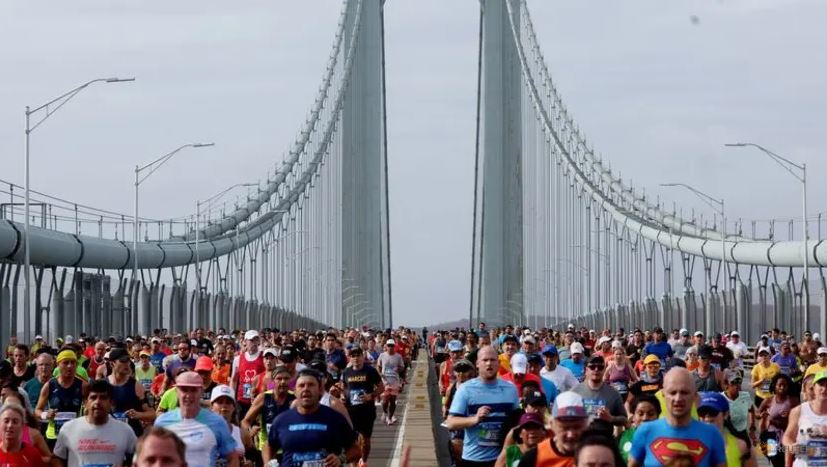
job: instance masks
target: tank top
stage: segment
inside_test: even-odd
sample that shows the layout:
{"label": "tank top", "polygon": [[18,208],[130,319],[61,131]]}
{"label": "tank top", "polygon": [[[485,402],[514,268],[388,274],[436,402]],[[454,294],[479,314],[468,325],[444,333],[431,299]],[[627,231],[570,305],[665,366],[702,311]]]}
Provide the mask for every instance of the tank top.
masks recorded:
{"label": "tank top", "polygon": [[126,415],[127,410],[135,410],[140,411],[142,408],[142,402],[138,397],[135,388],[136,380],[130,377],[124,384],[117,386],[112,383],[112,417],[116,420],[127,423],[133,430],[138,438],[143,434],[143,429],[139,420],[129,419]]}
{"label": "tank top", "polygon": [[774,396],[770,404],[767,413],[769,422],[767,430],[769,432],[774,432],[783,433],[784,429],[775,426],[772,422],[775,419],[780,418],[780,415],[784,412],[792,409],[791,399],[788,396],[786,400],[777,403],[777,399]]}
{"label": "tank top", "polygon": [[248,360],[248,354],[244,352],[239,356],[238,373],[239,382],[236,397],[238,402],[247,405],[251,402],[254,378],[265,371],[263,360],[263,355],[260,351],[252,361]]}
{"label": "tank top", "polygon": [[284,403],[279,404],[273,390],[269,390],[264,393],[263,406],[259,415],[259,423],[260,429],[258,433],[257,449],[262,450],[268,439],[268,434],[269,428],[273,420],[280,414],[288,410],[295,399],[293,394],[288,393]]}
{"label": "tank top", "polygon": [[629,389],[630,372],[628,366],[624,364],[621,368],[613,363],[609,371],[607,381],[609,385],[622,395],[627,394]]}
{"label": "tank top", "polygon": [[706,391],[721,392],[722,390],[719,385],[715,377],[715,372],[711,367],[708,372],[706,377],[701,377],[697,369],[692,372],[696,385],[697,391]]}
{"label": "tank top", "polygon": [[452,371],[453,365],[453,360],[449,357],[445,362],[445,369],[440,376],[441,382],[443,387],[447,389],[451,383],[455,380],[454,372]]}
{"label": "tank top", "polygon": [[71,385],[67,389],[59,384],[57,379],[53,378],[49,380],[49,397],[47,401],[47,409],[54,409],[56,413],[55,419],[49,422],[46,431],[46,435],[47,439],[56,439],[61,427],[66,422],[77,417],[80,413],[83,402],[82,386],[82,382],[79,378],[75,377]]}
{"label": "tank top", "polygon": [[331,406],[331,396],[329,392],[325,392],[322,396],[320,400],[320,404],[329,407]]}
{"label": "tank top", "polygon": [[575,464],[573,456],[564,456],[558,453],[551,445],[552,441],[551,439],[546,439],[537,445],[537,456],[535,466],[538,467],[569,467]]}
{"label": "tank top", "polygon": [[[827,414],[823,415],[817,415],[812,409],[809,402],[800,404],[801,409],[798,425],[799,430],[807,430],[818,425],[827,425]],[[804,467],[808,466],[808,460],[800,459],[796,459],[793,464],[793,467]],[[800,433],[796,435],[796,443],[800,445]],[[819,458],[818,461],[821,461],[825,459]],[[815,459],[809,459],[809,461],[815,461]]]}
{"label": "tank top", "polygon": [[725,455],[727,467],[739,467],[742,465],[741,460],[741,453],[737,442],[737,438],[728,431],[726,431],[724,439],[725,439]]}

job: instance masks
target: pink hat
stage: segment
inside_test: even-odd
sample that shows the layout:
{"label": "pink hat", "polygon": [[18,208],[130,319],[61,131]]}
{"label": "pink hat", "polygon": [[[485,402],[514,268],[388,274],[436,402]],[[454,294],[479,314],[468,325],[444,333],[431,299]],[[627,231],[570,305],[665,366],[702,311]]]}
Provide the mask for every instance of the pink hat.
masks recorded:
{"label": "pink hat", "polygon": [[176,381],[176,386],[185,387],[203,387],[203,380],[200,375],[195,372],[191,371],[187,371],[177,376]]}
{"label": "pink hat", "polygon": [[213,362],[211,358],[207,356],[201,356],[196,360],[195,371],[213,371]]}

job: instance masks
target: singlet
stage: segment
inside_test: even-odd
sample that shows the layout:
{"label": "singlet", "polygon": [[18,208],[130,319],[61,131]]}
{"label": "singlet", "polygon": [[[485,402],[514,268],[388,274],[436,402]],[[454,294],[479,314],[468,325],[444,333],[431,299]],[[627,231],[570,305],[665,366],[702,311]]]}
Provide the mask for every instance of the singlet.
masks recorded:
{"label": "singlet", "polygon": [[607,383],[622,395],[626,395],[629,391],[630,371],[628,366],[624,364],[623,367],[619,367],[615,364],[612,364],[608,374]]}
{"label": "singlet", "polygon": [[252,361],[248,360],[248,354],[244,352],[238,357],[239,361],[237,370],[239,379],[236,397],[237,402],[248,405],[250,404],[252,396],[253,380],[257,375],[262,374],[265,370],[263,359],[263,355],[260,351]]}
{"label": "singlet", "polygon": [[112,417],[116,420],[127,423],[133,430],[137,438],[143,434],[143,429],[140,421],[135,419],[129,419],[126,415],[126,411],[131,410],[141,411],[143,402],[139,400],[135,388],[136,380],[130,377],[125,384],[117,386],[110,383],[112,387]]}
{"label": "singlet", "polygon": [[331,405],[331,396],[329,392],[324,392],[320,400],[320,404],[324,406],[330,407]]}
{"label": "singlet", "polygon": [[259,415],[259,420],[260,430],[258,434],[257,449],[262,450],[267,440],[267,434],[272,421],[280,414],[290,409],[291,404],[295,399],[294,394],[288,393],[284,403],[280,405],[272,390],[267,390],[264,394],[263,406]]}
{"label": "singlet", "polygon": [[724,437],[725,445],[725,454],[727,467],[739,467],[742,465],[741,458],[741,453],[737,441],[738,439],[727,430]]}
{"label": "singlet", "polygon": [[[800,414],[798,424],[798,428],[805,431],[815,426],[822,425],[827,425],[827,414],[823,415],[816,414],[812,409],[809,402],[800,404]],[[819,462],[827,462],[827,458],[820,457],[817,459],[812,458],[806,459],[796,459],[792,467],[805,467],[814,464],[818,461],[818,465],[826,465]],[[796,437],[796,444],[801,444],[800,433]],[[817,440],[819,447],[822,447],[823,440]]]}
{"label": "singlet", "polygon": [[506,448],[506,461],[505,463],[506,467],[518,467],[519,463],[523,456],[523,453],[519,445],[511,445]]}
{"label": "singlet", "polygon": [[64,423],[77,417],[80,413],[83,403],[83,397],[82,390],[83,384],[80,379],[74,378],[72,383],[67,389],[59,384],[57,379],[49,379],[49,395],[46,408],[56,410],[55,419],[49,422],[46,431],[46,438],[56,440],[60,429]]}
{"label": "singlet", "polygon": [[705,391],[709,391],[718,392],[722,391],[722,389],[715,378],[716,374],[715,370],[711,367],[708,372],[706,377],[702,377],[697,369],[692,372],[693,377],[695,381],[697,392]]}
{"label": "singlet", "polygon": [[536,467],[569,467],[574,465],[574,460],[573,456],[566,456],[561,454],[553,447],[551,438],[549,438],[537,445],[537,456],[535,464]]}
{"label": "singlet", "polygon": [[267,390],[273,390],[275,387],[275,383],[272,379],[268,381],[265,390],[265,381],[267,374],[265,370],[265,373],[261,373],[262,377],[258,379],[258,382],[256,383],[255,392],[256,395],[264,392]]}
{"label": "singlet", "polygon": [[793,408],[791,398],[787,397],[784,401],[778,402],[774,396],[767,410],[767,416],[769,421],[767,431],[770,432],[777,432],[783,434],[784,428],[777,427],[771,422],[775,419],[780,419],[783,412],[788,412]]}
{"label": "singlet", "polygon": [[144,388],[145,392],[150,392],[152,382],[156,375],[156,370],[154,366],[150,365],[147,370],[143,370],[140,366],[136,366],[135,371],[135,378]]}
{"label": "singlet", "polygon": [[453,358],[448,358],[444,363],[446,368],[441,372],[440,379],[441,384],[443,388],[447,389],[451,383],[455,382],[455,375],[453,371]]}

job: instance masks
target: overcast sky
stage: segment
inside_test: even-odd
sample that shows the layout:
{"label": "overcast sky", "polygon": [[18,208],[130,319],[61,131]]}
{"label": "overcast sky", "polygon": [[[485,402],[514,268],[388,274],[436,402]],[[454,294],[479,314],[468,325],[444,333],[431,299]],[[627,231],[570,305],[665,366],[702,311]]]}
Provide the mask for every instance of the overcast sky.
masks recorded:
{"label": "overcast sky", "polygon": [[[192,213],[195,199],[205,198],[234,183],[254,181],[284,155],[312,103],[332,42],[341,2],[323,0],[286,2],[244,1],[109,2],[101,0],[0,2],[0,178],[23,183],[23,108],[42,103],[89,79],[108,76],[137,77],[135,83],[102,85],[87,90],[32,134],[32,185],[36,189],[102,208],[131,213],[131,169],[188,142],[215,141],[216,148],[183,154],[157,174],[143,189],[142,213],[159,218]],[[762,218],[800,216],[800,184],[755,150],[722,148],[724,142],[756,141],[794,160],[809,164],[811,214],[827,210],[823,180],[827,164],[823,126],[827,118],[825,46],[827,3],[819,0],[620,1],[532,1],[528,3],[550,70],[574,118],[615,171],[688,210],[704,207],[687,195],[658,188],[659,182],[682,181],[727,200],[730,218]],[[394,308],[397,323],[415,325],[466,317],[469,295],[478,12],[477,0],[391,0],[385,5]]]}

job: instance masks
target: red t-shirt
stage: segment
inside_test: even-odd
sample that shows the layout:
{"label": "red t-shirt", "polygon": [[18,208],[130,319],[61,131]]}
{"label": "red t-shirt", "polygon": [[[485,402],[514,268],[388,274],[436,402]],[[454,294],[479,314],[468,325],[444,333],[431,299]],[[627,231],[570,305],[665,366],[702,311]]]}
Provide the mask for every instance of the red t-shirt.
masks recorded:
{"label": "red t-shirt", "polygon": [[0,448],[0,464],[4,465],[26,467],[46,467],[46,466],[41,457],[41,453],[37,448],[23,442],[21,450],[11,453],[4,452]]}

